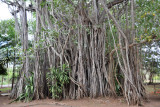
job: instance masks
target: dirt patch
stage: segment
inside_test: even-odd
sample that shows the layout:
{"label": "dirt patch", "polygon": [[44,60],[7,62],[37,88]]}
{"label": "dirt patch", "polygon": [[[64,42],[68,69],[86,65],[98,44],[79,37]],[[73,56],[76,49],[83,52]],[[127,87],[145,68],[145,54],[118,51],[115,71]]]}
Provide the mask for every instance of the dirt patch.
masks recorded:
{"label": "dirt patch", "polygon": [[[67,100],[57,101],[50,99],[38,100],[27,103],[19,102],[15,102],[11,104],[8,103],[12,101],[13,100],[8,100],[10,99],[6,96],[0,96],[0,107],[137,107],[137,105],[133,106],[128,106],[126,101],[122,98],[121,97],[114,99],[116,98],[108,98],[110,97],[102,98],[93,99],[89,98],[85,98],[78,100]],[[154,93],[153,92],[153,86],[149,86],[148,88],[147,86],[148,98],[149,98],[148,102],[143,102],[143,107],[160,107],[160,94]],[[160,88],[157,88],[157,92],[158,90]],[[1,91],[0,94],[2,93]]]}
{"label": "dirt patch", "polygon": [[4,97],[0,96],[0,102],[2,102],[0,106],[1,107],[118,107],[116,106],[123,107],[128,107],[126,103],[122,98],[117,99],[109,98],[102,98],[94,99],[86,98],[78,100],[69,100],[57,101],[50,99],[38,100],[27,103],[17,102],[10,104],[8,104],[11,100],[8,99],[8,97]]}
{"label": "dirt patch", "polygon": [[[1,104],[0,107],[128,107],[128,105],[127,104],[123,98],[113,99],[115,98],[100,98],[94,99],[86,98],[78,100],[70,100],[56,101],[51,99],[39,100],[34,101],[27,103],[17,102],[11,103],[13,104],[8,104],[11,100],[7,99],[9,98],[5,96],[6,97],[0,96],[0,100]],[[143,102],[143,107],[160,107],[160,95],[151,95],[148,102]],[[138,107],[136,106],[129,106],[132,107]]]}

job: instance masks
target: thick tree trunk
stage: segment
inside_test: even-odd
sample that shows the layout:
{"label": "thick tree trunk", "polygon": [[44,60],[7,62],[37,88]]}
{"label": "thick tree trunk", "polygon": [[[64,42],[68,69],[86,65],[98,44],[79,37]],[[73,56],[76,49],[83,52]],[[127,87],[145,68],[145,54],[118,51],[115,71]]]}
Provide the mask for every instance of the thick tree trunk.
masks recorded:
{"label": "thick tree trunk", "polygon": [[23,52],[22,58],[24,55],[22,70],[21,68],[21,73],[20,77],[15,86],[12,90],[11,94],[11,98],[17,97],[16,98],[23,94],[24,90],[24,84],[26,80],[25,78],[29,78],[30,73],[29,72],[29,59],[27,51],[28,47],[28,29],[27,18],[26,5],[24,1],[22,0],[21,3],[22,7],[20,9],[21,14],[20,18],[21,20],[22,28],[20,32],[22,46]]}
{"label": "thick tree trunk", "polygon": [[150,73],[149,78],[149,84],[152,84],[153,82],[153,75],[154,74]]}

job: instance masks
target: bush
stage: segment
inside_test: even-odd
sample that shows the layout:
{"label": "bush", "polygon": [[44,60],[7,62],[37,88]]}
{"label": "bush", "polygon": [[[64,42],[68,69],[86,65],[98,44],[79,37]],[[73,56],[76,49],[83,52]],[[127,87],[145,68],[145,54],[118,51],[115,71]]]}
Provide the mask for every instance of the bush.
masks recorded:
{"label": "bush", "polygon": [[62,67],[54,68],[51,69],[51,72],[47,73],[47,77],[48,83],[49,91],[52,95],[52,98],[56,99],[60,99],[62,96],[63,89],[64,85],[69,83],[69,76],[68,74],[70,70],[68,65],[67,67],[66,63],[65,65],[64,63]]}
{"label": "bush", "polygon": [[31,101],[33,99],[34,87],[33,78],[34,74],[35,73],[31,72],[31,76],[28,78],[25,77],[26,81],[25,87],[23,88],[25,88],[24,92],[14,101],[18,101],[19,99],[19,101],[24,100],[26,102]]}

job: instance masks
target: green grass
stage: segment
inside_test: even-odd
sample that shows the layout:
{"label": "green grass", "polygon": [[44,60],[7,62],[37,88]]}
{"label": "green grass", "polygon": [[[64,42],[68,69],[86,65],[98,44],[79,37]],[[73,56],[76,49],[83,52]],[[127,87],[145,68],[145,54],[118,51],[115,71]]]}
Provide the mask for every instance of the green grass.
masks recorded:
{"label": "green grass", "polygon": [[160,76],[158,75],[156,75],[156,77],[155,75],[153,79],[156,81],[160,81]]}
{"label": "green grass", "polygon": [[11,90],[11,87],[7,87],[5,88],[0,88],[0,91],[3,92],[7,92]]}

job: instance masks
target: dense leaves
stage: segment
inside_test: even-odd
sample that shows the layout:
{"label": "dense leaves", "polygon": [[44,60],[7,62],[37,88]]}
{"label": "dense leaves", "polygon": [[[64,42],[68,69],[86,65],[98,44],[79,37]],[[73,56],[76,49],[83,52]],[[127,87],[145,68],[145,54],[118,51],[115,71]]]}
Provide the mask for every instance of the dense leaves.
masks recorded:
{"label": "dense leaves", "polygon": [[136,0],[137,12],[136,11],[137,19],[137,20],[135,24],[137,28],[138,32],[137,39],[142,40],[146,40],[150,41],[154,38],[155,40],[155,38],[159,38],[160,36],[159,32],[160,26],[159,27],[160,23],[160,19],[159,21],[160,13],[159,15],[160,9],[159,0]]}
{"label": "dense leaves", "polygon": [[52,95],[52,98],[56,99],[60,99],[62,98],[62,94],[64,86],[65,84],[66,86],[69,82],[69,74],[70,70],[68,66],[64,64],[63,65],[61,70],[61,67],[59,67],[55,69],[56,68],[51,68],[51,73],[50,71],[47,75],[47,82],[49,87],[49,91]]}

